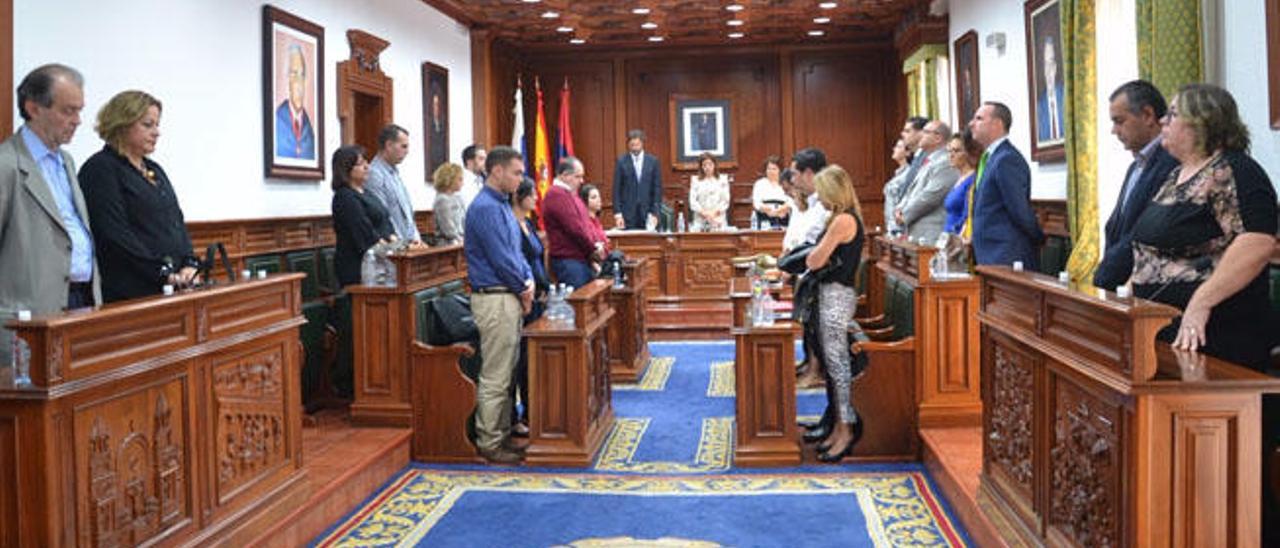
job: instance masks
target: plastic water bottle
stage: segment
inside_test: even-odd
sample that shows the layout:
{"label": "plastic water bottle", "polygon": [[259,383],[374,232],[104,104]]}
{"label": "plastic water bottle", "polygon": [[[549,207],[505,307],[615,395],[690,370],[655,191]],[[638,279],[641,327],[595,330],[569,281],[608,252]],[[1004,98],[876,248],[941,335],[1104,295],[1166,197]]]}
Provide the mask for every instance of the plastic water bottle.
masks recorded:
{"label": "plastic water bottle", "polygon": [[762,292],[762,296],[760,300],[760,308],[761,308],[759,325],[772,326],[775,320],[774,304],[775,302],[767,288]]}
{"label": "plastic water bottle", "polygon": [[570,296],[574,289],[572,286],[561,284],[562,297],[561,298],[561,317],[566,323],[571,325],[575,323],[576,314],[571,305],[567,302],[567,298]]}
{"label": "plastic water bottle", "polygon": [[559,286],[554,284],[550,286],[548,297],[548,304],[544,315],[550,322],[556,322],[560,320],[561,316],[561,306],[563,302],[563,296],[560,291]]}
{"label": "plastic water bottle", "polygon": [[614,261],[613,279],[614,277],[613,284],[615,288],[621,288],[625,287],[622,270],[622,265],[620,261]]}
{"label": "plastic water bottle", "polygon": [[[26,388],[32,385],[30,374],[30,349],[26,341],[14,333],[11,351],[12,357],[12,365],[14,378],[13,383],[16,388]],[[30,321],[32,316],[30,310],[19,310],[16,314],[16,319],[20,321]]]}
{"label": "plastic water bottle", "polygon": [[361,281],[362,285],[369,286],[377,284],[377,270],[378,260],[373,246],[371,246],[364,254],[361,264]]}
{"label": "plastic water bottle", "polygon": [[682,233],[686,231],[686,225],[685,218],[682,211],[677,213],[676,231]]}
{"label": "plastic water bottle", "polygon": [[751,230],[755,231],[760,229],[760,224],[758,216],[755,212],[751,216],[751,225],[750,223]]}
{"label": "plastic water bottle", "polygon": [[394,250],[391,246],[384,246],[382,253],[378,256],[379,260],[381,281],[381,285],[386,286],[395,286],[397,282],[397,268],[393,260],[391,260],[390,255]]}

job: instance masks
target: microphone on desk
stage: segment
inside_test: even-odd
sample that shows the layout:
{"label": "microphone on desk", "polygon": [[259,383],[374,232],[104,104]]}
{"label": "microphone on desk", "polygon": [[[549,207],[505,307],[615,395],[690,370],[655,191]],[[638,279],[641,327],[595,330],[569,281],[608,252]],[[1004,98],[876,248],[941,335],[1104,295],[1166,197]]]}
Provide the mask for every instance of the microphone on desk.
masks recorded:
{"label": "microphone on desk", "polygon": [[1212,266],[1212,258],[1208,256],[1202,256],[1183,268],[1174,276],[1165,282],[1154,292],[1149,296],[1144,299],[1154,301],[1165,289],[1177,281],[1180,276],[1190,271],[1203,272]]}

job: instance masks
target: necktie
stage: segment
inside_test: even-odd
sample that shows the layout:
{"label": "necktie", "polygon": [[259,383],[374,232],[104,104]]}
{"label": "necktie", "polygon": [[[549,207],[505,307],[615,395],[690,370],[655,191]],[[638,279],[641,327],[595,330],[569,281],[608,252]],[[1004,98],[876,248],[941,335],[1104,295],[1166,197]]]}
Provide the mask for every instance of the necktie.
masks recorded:
{"label": "necktie", "polygon": [[961,236],[966,239],[970,239],[972,235],[972,228],[974,207],[974,203],[978,186],[982,179],[987,161],[989,156],[989,152],[984,151],[980,159],[975,176],[974,181],[969,190],[967,198],[967,208],[968,210]]}
{"label": "necktie", "polygon": [[300,121],[296,116],[293,120],[293,133],[296,141],[301,139],[301,126]]}

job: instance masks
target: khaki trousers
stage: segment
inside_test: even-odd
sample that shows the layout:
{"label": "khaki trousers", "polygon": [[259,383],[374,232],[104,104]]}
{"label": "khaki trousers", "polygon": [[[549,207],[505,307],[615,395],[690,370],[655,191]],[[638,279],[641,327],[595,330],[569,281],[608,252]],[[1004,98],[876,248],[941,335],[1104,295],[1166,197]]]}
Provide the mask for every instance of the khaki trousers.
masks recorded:
{"label": "khaki trousers", "polygon": [[482,355],[482,364],[477,385],[476,444],[481,450],[491,451],[499,448],[503,440],[509,436],[512,405],[510,390],[517,361],[522,322],[522,308],[518,297],[514,294],[500,293],[491,294],[473,293],[471,297],[472,312],[480,334],[480,348]]}

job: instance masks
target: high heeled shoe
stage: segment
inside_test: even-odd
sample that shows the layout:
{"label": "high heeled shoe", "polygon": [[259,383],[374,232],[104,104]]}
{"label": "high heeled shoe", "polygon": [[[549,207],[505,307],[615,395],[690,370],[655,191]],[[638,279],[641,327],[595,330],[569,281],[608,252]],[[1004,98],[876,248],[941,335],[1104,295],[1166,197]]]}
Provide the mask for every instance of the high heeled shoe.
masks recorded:
{"label": "high heeled shoe", "polygon": [[815,443],[823,441],[831,434],[831,428],[825,424],[820,424],[815,428],[807,431],[803,434],[802,438],[805,443]]}
{"label": "high heeled shoe", "polygon": [[850,455],[854,447],[862,436],[864,422],[859,415],[855,412],[854,416],[855,421],[851,426],[851,435],[845,447],[838,454],[830,454],[831,444],[819,444],[816,448],[819,452],[817,457],[820,462],[829,463],[839,462],[846,456]]}
{"label": "high heeled shoe", "polygon": [[852,438],[839,453],[833,454],[828,451],[820,453],[817,456],[818,461],[824,463],[838,463],[845,457],[851,455],[855,443]]}

